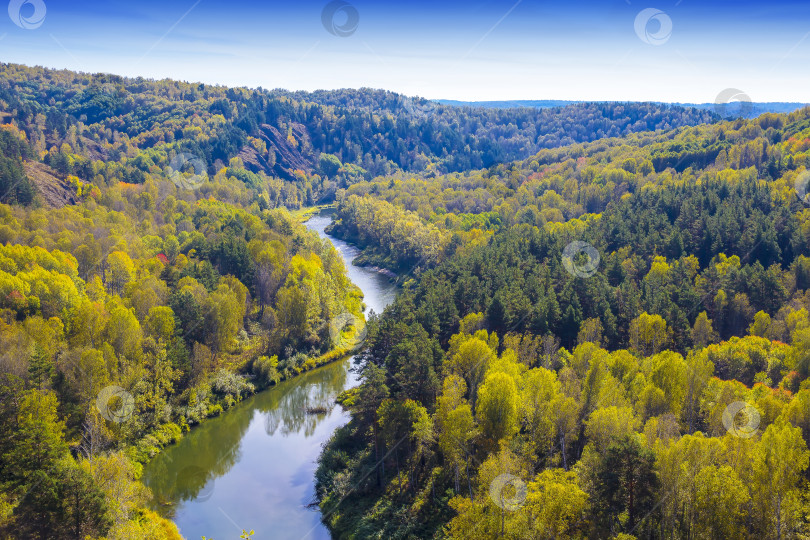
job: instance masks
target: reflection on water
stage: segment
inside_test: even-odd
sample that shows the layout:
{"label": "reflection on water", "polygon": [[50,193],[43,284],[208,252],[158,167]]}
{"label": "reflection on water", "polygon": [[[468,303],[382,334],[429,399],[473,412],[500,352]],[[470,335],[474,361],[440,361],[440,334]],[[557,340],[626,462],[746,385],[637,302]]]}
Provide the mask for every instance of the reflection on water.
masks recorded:
{"label": "reflection on water", "polygon": [[[242,529],[256,530],[255,538],[294,539],[328,539],[329,535],[316,511],[306,508],[314,497],[313,478],[317,458],[323,444],[337,428],[348,421],[348,415],[333,402],[341,391],[357,384],[348,359],[312,371],[251,397],[215,419],[210,419],[186,435],[179,443],[165,450],[146,466],[143,481],[154,492],[156,510],[175,520],[186,538],[197,539],[204,535],[220,540],[238,537]],[[395,296],[395,289],[385,277],[375,271],[351,266],[348,262],[358,254],[356,248],[336,239],[330,238],[346,261],[349,278],[363,290],[367,307],[379,313]],[[329,217],[317,216],[306,224],[325,238],[323,231],[330,221]]]}
{"label": "reflection on water", "polygon": [[280,385],[277,392],[266,392],[271,399],[256,404],[256,408],[264,417],[264,424],[267,435],[273,435],[277,432],[284,436],[301,432],[307,437],[311,437],[320,422],[330,414],[313,414],[306,411],[310,409],[326,409],[331,413],[334,408],[335,398],[344,388],[348,387],[346,363],[342,363],[341,369],[317,373],[317,378],[307,377],[310,373],[303,375],[302,384]]}
{"label": "reflection on water", "polygon": [[[229,472],[236,462],[240,461],[242,452],[241,443],[251,424],[261,424],[266,435],[298,436],[302,443],[309,444],[307,440],[316,434],[318,425],[341,413],[335,410],[334,400],[343,389],[350,386],[348,364],[344,361],[302,375],[250,398],[218,418],[207,421],[187,435],[179,444],[169,448],[148,465],[147,482],[166,515],[171,516],[178,502],[193,500],[203,503],[201,490],[209,491],[214,478]],[[307,407],[326,407],[330,412],[326,414],[307,414]]]}

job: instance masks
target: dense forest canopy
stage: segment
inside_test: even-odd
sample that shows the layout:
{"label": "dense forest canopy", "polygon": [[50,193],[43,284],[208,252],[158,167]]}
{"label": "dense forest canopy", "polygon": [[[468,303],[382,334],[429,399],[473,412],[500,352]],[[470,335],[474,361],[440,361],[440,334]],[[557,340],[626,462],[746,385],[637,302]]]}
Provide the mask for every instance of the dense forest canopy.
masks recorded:
{"label": "dense forest canopy", "polygon": [[[806,102],[753,102],[744,92],[733,89],[728,89],[717,97],[717,102],[709,103],[678,103],[674,105],[713,111],[724,118],[734,118],[739,117],[754,118],[766,113],[789,113],[808,105]],[[438,103],[460,107],[513,108],[550,108],[563,106],[584,102],[567,100],[517,100],[495,101],[464,101],[440,99],[434,101]],[[722,102],[727,97],[736,98],[727,104]]]}
{"label": "dense forest canopy", "polygon": [[[490,237],[493,233],[521,223],[548,229],[579,227],[585,222],[603,220],[610,205],[623,205],[625,215],[603,235],[614,249],[644,241],[648,260],[655,254],[672,256],[681,254],[663,250],[661,244],[690,242],[682,248],[700,257],[702,266],[724,246],[752,247],[752,240],[732,229],[707,243],[706,229],[716,229],[723,220],[717,213],[732,212],[750,216],[751,212],[785,213],[806,203],[807,189],[802,187],[806,172],[810,121],[805,110],[788,115],[764,115],[755,120],[684,128],[661,134],[644,133],[542,151],[520,162],[504,163],[482,170],[454,173],[428,178],[402,173],[357,183],[344,192],[334,229],[374,249],[406,253],[405,244],[410,241],[401,224],[431,228],[450,245]],[[755,185],[760,202],[741,196],[725,205],[694,200],[688,209],[681,207],[690,195],[683,191],[710,184],[733,187],[741,183]],[[776,259],[761,260],[764,265],[783,261],[781,251],[794,252],[805,241],[804,215],[794,211],[793,215],[756,226],[780,229]],[[394,231],[385,215],[400,213],[398,235],[381,241],[381,237]],[[634,239],[620,231],[629,227],[642,227]],[[743,230],[749,230],[741,215],[736,218]],[[660,212],[643,212],[655,204]],[[677,212],[689,212],[676,223]],[[748,252],[743,249],[732,251],[742,257]],[[766,201],[778,192],[781,200]],[[689,231],[684,231],[684,221],[688,219]],[[767,197],[763,187],[774,194]]]}
{"label": "dense forest canopy", "polygon": [[333,232],[365,245],[364,261],[393,267],[407,275],[406,288],[394,304],[370,324],[369,344],[358,364],[365,382],[342,401],[353,411],[353,422],[336,433],[321,459],[317,482],[322,508],[337,538],[800,538],[807,534],[808,424],[810,385],[810,172],[810,108],[792,113],[679,129],[663,134],[644,133],[542,151],[522,161],[431,178],[402,174],[354,184],[340,201]]}

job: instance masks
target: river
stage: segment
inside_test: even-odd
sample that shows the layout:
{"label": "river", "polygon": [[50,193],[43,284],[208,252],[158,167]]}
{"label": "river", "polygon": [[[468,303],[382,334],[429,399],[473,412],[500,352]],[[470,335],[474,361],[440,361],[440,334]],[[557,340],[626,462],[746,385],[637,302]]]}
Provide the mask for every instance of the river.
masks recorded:
{"label": "river", "polygon": [[[156,510],[175,521],[185,538],[199,540],[203,535],[216,540],[230,540],[238,537],[243,529],[256,531],[255,539],[323,540],[331,538],[317,510],[306,507],[314,499],[314,471],[322,446],[336,429],[348,422],[348,414],[333,402],[340,392],[357,384],[356,375],[350,371],[350,360],[343,360],[314,370],[246,399],[218,417],[207,420],[157,456],[145,467],[143,481],[154,493]],[[360,253],[357,248],[323,232],[332,219],[328,215],[317,215],[306,222],[307,227],[331,241],[343,258],[349,278],[362,289],[367,309],[379,313],[395,298],[396,288],[385,276],[372,270],[353,266],[350,262]],[[329,410],[324,414],[306,414],[305,407],[321,405]]]}

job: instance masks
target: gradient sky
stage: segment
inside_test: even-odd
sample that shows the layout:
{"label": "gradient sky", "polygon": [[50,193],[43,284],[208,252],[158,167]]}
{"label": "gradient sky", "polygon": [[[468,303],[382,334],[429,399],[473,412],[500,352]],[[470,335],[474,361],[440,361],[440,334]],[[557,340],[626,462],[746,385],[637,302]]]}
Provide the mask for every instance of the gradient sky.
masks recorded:
{"label": "gradient sky", "polygon": [[[200,0],[133,1],[27,0],[45,2],[45,20],[37,29],[22,29],[0,12],[0,61],[155,78],[168,78],[241,86],[302,90],[373,87],[426,97],[467,100],[545,99],[710,102],[725,88],[739,88],[755,101],[810,101],[810,1],[773,0],[766,2],[686,0],[628,0],[580,1],[500,0],[375,2],[350,0],[360,17],[356,31],[346,38],[330,34],[321,22],[326,1],[263,2]],[[660,46],[644,42],[642,37],[659,33],[659,23],[652,19],[641,38],[633,26],[639,12],[652,6],[671,19],[673,32]],[[33,16],[33,4],[22,5],[23,19]],[[335,22],[342,25],[346,15],[338,12]]]}

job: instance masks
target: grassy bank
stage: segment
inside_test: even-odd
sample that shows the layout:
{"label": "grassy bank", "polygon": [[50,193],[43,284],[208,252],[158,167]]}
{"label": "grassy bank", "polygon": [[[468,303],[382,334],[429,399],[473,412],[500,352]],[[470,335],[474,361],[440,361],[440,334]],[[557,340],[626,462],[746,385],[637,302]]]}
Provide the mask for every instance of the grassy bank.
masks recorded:
{"label": "grassy bank", "polygon": [[298,222],[303,223],[307,221],[312,217],[324,211],[331,210],[335,210],[337,206],[336,203],[331,203],[327,204],[315,206],[305,207],[295,210],[289,212]]}

